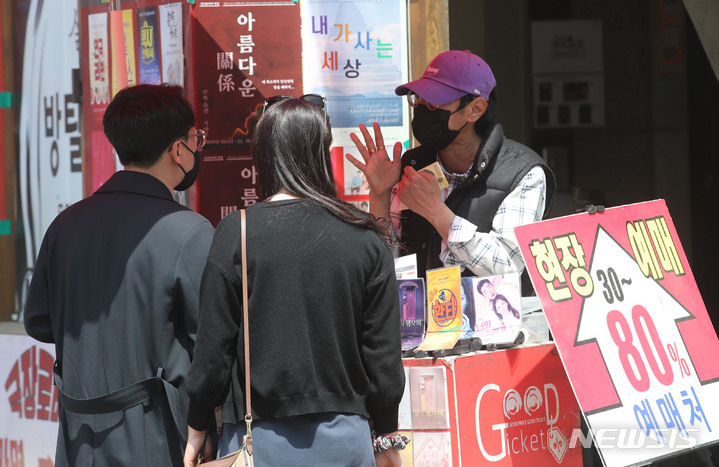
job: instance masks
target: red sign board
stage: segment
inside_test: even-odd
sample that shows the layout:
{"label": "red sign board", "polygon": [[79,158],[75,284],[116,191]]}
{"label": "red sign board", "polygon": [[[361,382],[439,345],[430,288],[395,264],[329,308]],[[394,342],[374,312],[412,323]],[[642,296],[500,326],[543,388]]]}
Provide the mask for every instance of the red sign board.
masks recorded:
{"label": "red sign board", "polygon": [[207,131],[207,143],[201,154],[201,168],[199,178],[199,212],[215,225],[228,213],[248,206],[260,200],[261,195],[250,151],[253,127],[259,117],[256,112],[267,97],[282,95],[297,97],[302,94],[302,54],[300,6],[291,0],[281,0],[248,2],[199,2],[195,9],[194,39],[197,98],[197,126]]}
{"label": "red sign board", "polygon": [[555,348],[551,345],[540,346],[487,353],[482,360],[458,359],[455,366],[455,376],[457,383],[457,400],[459,443],[461,450],[462,465],[482,465],[488,461],[496,465],[582,465],[581,445],[570,446],[570,440],[577,437],[579,428],[579,409]]}
{"label": "red sign board", "polygon": [[555,219],[516,228],[515,232],[533,284],[542,304],[553,336],[580,406],[586,416],[599,451],[607,465],[630,465],[670,455],[719,440],[719,400],[716,396],[719,385],[719,342],[702,300],[675,228],[664,202],[660,200]]}
{"label": "red sign board", "polygon": [[555,346],[551,343],[506,350],[476,353],[447,359],[404,360],[404,365],[408,368],[412,426],[400,426],[401,430],[411,431],[413,439],[413,465],[543,465],[582,466],[582,450],[578,406]]}

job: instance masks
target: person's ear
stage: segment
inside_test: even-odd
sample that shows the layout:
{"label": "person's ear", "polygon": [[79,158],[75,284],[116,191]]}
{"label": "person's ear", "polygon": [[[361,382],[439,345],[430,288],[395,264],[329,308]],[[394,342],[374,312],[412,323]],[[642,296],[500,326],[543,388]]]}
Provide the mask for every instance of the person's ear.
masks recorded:
{"label": "person's ear", "polygon": [[176,163],[181,164],[181,143],[179,139],[175,141],[174,141],[170,147],[168,151],[169,151],[171,159]]}
{"label": "person's ear", "polygon": [[475,122],[483,115],[487,108],[488,104],[485,98],[481,97],[477,97],[467,105],[470,109],[470,114],[468,120],[470,122]]}

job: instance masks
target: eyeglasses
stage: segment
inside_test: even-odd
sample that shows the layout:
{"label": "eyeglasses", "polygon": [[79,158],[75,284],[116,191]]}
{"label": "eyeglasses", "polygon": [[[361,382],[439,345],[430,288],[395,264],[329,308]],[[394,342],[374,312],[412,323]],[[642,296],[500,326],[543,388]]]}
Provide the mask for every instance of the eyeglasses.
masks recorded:
{"label": "eyeglasses", "polygon": [[[312,104],[324,111],[325,119],[326,117],[326,99],[324,96],[317,94],[306,94],[296,98],[303,100]],[[264,114],[267,108],[279,102],[290,99],[295,99],[290,96],[274,96],[266,99],[262,107],[259,112],[260,116]]]}
{"label": "eyeglasses", "polygon": [[194,137],[196,141],[196,147],[198,150],[202,148],[203,148],[206,143],[206,131],[201,129],[195,129],[197,130],[193,133],[189,134],[188,137]]}
{"label": "eyeglasses", "polygon": [[[410,91],[407,95],[407,99],[410,106],[414,108],[421,104],[425,105],[430,111],[438,110],[439,105],[432,104],[416,94]],[[459,111],[465,107],[473,100],[478,96],[471,94],[467,94],[460,98],[459,107],[454,111],[452,113]]]}
{"label": "eyeglasses", "polygon": [[410,106],[410,107],[414,108],[422,104],[426,106],[430,111],[436,110],[440,106],[430,103],[424,99],[413,92],[410,91],[407,95],[407,100]]}

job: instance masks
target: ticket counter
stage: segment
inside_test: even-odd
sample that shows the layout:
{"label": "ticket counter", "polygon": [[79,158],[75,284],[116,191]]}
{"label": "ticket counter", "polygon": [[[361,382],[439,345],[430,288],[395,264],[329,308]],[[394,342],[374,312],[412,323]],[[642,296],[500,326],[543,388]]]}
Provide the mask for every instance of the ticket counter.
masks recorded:
{"label": "ticket counter", "polygon": [[445,358],[404,358],[407,382],[400,412],[400,431],[411,434],[412,444],[402,453],[405,466],[469,466],[486,465],[507,466],[542,465],[582,466],[582,445],[580,441],[580,410],[554,344],[547,342],[503,350],[483,351]]}

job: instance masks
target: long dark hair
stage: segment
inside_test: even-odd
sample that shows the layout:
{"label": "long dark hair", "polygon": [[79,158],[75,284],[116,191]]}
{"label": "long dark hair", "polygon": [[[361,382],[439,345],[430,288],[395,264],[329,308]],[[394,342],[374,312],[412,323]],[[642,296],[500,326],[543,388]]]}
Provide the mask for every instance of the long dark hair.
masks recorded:
{"label": "long dark hair", "polygon": [[513,307],[507,298],[501,294],[497,294],[491,303],[492,308],[495,313],[499,318],[502,323],[503,319],[502,314],[497,311],[496,306],[496,302],[500,300],[504,301],[507,305],[509,311],[515,318],[519,319],[520,315],[519,311]]}
{"label": "long dark hair", "polygon": [[348,223],[375,231],[392,245],[388,230],[376,218],[354,206],[340,200],[337,195],[337,190],[333,175],[330,151],[332,140],[331,128],[323,111],[313,104],[299,99],[288,99],[268,107],[254,129],[252,148],[252,156],[258,172],[263,198],[268,198],[284,188],[294,195],[313,199],[335,216]]}

